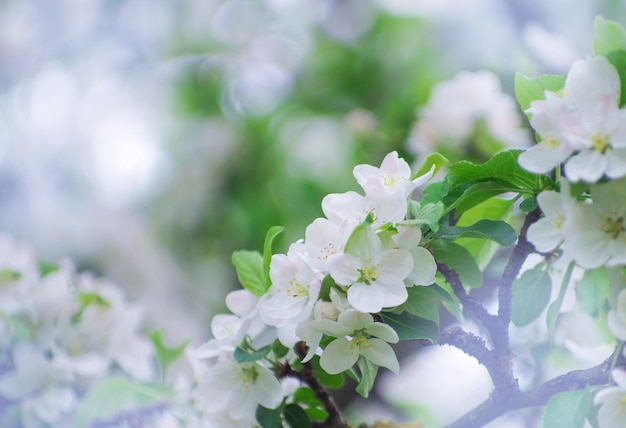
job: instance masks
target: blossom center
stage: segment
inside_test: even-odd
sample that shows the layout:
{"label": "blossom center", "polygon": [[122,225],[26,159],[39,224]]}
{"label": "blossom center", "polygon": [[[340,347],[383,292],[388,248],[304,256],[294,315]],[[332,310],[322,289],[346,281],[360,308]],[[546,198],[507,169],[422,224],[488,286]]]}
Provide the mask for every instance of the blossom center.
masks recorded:
{"label": "blossom center", "polygon": [[606,233],[610,235],[612,239],[617,239],[622,232],[626,231],[624,224],[624,220],[623,216],[618,218],[607,218],[601,226],[601,230]]}
{"label": "blossom center", "polygon": [[398,177],[395,176],[391,174],[386,174],[383,178],[383,182],[386,187],[389,187],[395,185],[399,181]]}
{"label": "blossom center", "polygon": [[285,290],[289,297],[293,298],[306,297],[308,296],[308,289],[301,283],[294,279],[289,279],[289,285]]}
{"label": "blossom center", "polygon": [[365,349],[371,348],[372,346],[367,337],[361,334],[357,333],[350,342],[350,346],[349,348],[352,353],[359,353]]}
{"label": "blossom center", "polygon": [[558,147],[561,145],[561,142],[557,139],[553,137],[551,137],[545,140],[544,140],[546,145],[550,148],[553,149],[557,148]]}
{"label": "blossom center", "polygon": [[255,366],[251,365],[246,367],[242,367],[242,377],[241,377],[244,383],[248,385],[253,384],[255,383],[258,377],[258,373]]}
{"label": "blossom center", "polygon": [[359,275],[357,282],[362,283],[367,285],[371,285],[371,283],[375,281],[379,278],[380,274],[376,271],[375,267],[369,266],[364,266],[362,269],[358,269]]}
{"label": "blossom center", "polygon": [[591,139],[593,143],[593,148],[602,154],[604,154],[609,147],[609,140],[608,136],[601,132],[597,134],[596,134],[591,137]]}

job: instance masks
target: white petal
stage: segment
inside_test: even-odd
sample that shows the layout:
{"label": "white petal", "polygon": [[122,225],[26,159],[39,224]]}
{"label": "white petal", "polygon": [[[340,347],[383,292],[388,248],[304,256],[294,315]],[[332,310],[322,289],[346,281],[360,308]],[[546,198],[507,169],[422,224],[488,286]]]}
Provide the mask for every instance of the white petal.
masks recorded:
{"label": "white petal", "polygon": [[359,277],[358,269],[360,268],[360,262],[355,258],[346,254],[338,254],[330,260],[328,268],[330,274],[337,284],[342,285],[349,285],[357,281]]}
{"label": "white petal", "polygon": [[397,343],[399,340],[397,333],[388,325],[383,323],[375,322],[366,327],[365,330],[367,333],[380,339],[390,343]]}
{"label": "white petal", "polygon": [[348,290],[347,297],[348,295],[348,302],[356,309],[361,312],[372,313],[376,313],[381,311],[385,302],[386,297],[380,289],[381,288],[358,283],[354,283]]}
{"label": "white petal", "polygon": [[358,361],[359,353],[357,346],[352,346],[351,342],[343,338],[332,341],[325,349],[320,359],[320,365],[328,374],[336,374],[344,372],[353,366]]}
{"label": "white petal", "polygon": [[552,140],[549,142],[543,141],[521,153],[518,158],[518,163],[525,169],[534,173],[546,173],[550,171],[565,160],[573,151],[563,142],[557,142]]}
{"label": "white petal", "polygon": [[272,409],[277,407],[282,402],[283,392],[280,383],[269,369],[256,364],[257,378],[253,386],[256,402],[264,406],[264,407]]}
{"label": "white petal", "polygon": [[626,175],[626,148],[620,148],[607,151],[608,159],[608,164],[606,170],[606,174],[609,178],[613,179],[620,178]]}
{"label": "white petal", "polygon": [[413,270],[405,279],[405,284],[409,286],[418,285],[429,285],[433,283],[437,270],[436,262],[433,256],[429,251],[422,247],[417,247],[411,251],[413,262]]}
{"label": "white petal", "polygon": [[368,340],[368,344],[364,346],[361,352],[364,357],[379,366],[388,368],[388,369],[397,374],[399,371],[399,364],[396,356],[390,345],[379,339],[373,338]]}
{"label": "white petal", "polygon": [[582,181],[589,183],[595,183],[603,176],[606,171],[608,162],[606,156],[595,150],[585,150],[571,157],[565,164],[565,174],[569,180],[573,182]]}

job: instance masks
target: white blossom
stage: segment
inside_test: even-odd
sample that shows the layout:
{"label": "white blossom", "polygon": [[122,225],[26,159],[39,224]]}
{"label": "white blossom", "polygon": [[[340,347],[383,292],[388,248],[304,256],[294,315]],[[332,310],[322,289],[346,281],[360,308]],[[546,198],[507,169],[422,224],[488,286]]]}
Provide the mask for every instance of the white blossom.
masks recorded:
{"label": "white blossom", "polygon": [[616,384],[615,386],[608,387],[601,390],[595,395],[594,404],[600,406],[598,412],[598,422],[600,428],[620,428],[626,426],[626,374],[624,371],[615,369],[612,373],[613,378]]}
{"label": "white blossom", "polygon": [[211,414],[225,413],[234,420],[247,419],[253,419],[256,409],[259,404],[267,408],[275,408],[281,403],[283,396],[282,387],[270,369],[256,362],[246,363],[239,363],[231,359],[224,359],[211,366],[202,376],[196,391],[196,397],[200,404],[200,408],[204,409]]}
{"label": "white blossom", "polygon": [[319,295],[321,284],[321,276],[315,272],[306,259],[301,243],[296,243],[291,246],[287,254],[276,254],[272,256],[270,267],[270,277],[272,284],[270,288],[260,299],[257,306],[260,316],[264,323],[278,327],[284,326],[288,323],[297,323],[307,318],[311,313],[313,306]]}
{"label": "white blossom", "polygon": [[360,232],[357,241],[347,249],[347,253],[335,256],[330,264],[329,269],[331,275],[337,284],[348,287],[347,292],[348,302],[356,309],[363,312],[377,313],[383,308],[400,305],[407,299],[408,294],[404,281],[413,270],[413,258],[408,251],[400,249],[385,250],[382,243],[371,227],[367,227]]}
{"label": "white blossom", "polygon": [[394,352],[390,345],[386,342],[395,343],[399,340],[395,331],[386,324],[375,322],[371,314],[350,310],[340,314],[337,321],[323,320],[313,322],[314,327],[327,334],[337,338],[328,344],[324,350],[320,360],[321,367],[330,374],[334,374],[344,372],[354,365],[360,356],[362,356],[378,366],[385,367],[396,373],[399,371],[399,365]]}
{"label": "white blossom", "polygon": [[625,179],[590,186],[592,202],[578,202],[574,204],[569,212],[564,234],[566,238],[564,242],[564,249],[579,265],[586,269],[595,268],[603,265],[612,266],[626,263],[626,190],[626,181]]}

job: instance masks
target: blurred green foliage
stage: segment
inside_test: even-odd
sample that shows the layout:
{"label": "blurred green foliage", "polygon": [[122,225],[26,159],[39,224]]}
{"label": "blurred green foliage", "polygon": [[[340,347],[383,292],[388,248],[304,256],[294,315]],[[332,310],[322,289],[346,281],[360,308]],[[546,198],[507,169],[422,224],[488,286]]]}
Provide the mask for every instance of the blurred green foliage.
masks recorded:
{"label": "blurred green foliage", "polygon": [[[350,173],[353,166],[360,163],[378,164],[386,153],[395,149],[407,157],[404,146],[414,121],[416,107],[426,101],[432,85],[446,76],[441,75],[443,68],[429,39],[429,26],[423,21],[378,13],[369,30],[353,44],[335,40],[320,28],[314,29],[314,43],[296,75],[291,93],[276,109],[267,114],[234,114],[223,106],[229,71],[218,61],[192,67],[180,76],[176,89],[177,114],[200,121],[222,121],[232,131],[237,150],[220,165],[221,178],[216,189],[214,183],[207,183],[204,191],[212,193],[198,208],[191,222],[169,223],[163,234],[177,253],[184,266],[217,257],[227,262],[232,251],[239,249],[260,249],[266,230],[273,225],[285,225],[287,231],[277,239],[277,251],[286,251],[285,244],[304,236],[304,228],[315,218],[322,215],[321,201],[325,194],[359,189]],[[339,140],[348,154],[343,171],[323,181],[291,171],[284,144],[280,144],[280,134],[289,124],[302,118],[331,118],[345,128],[347,137]],[[364,113],[373,121],[363,129],[351,127],[347,116],[356,111]],[[158,207],[171,206],[172,195],[185,190],[185,184],[175,180]],[[174,141],[171,145],[174,156],[183,152],[189,141]],[[223,54],[227,47],[217,47],[213,45],[208,55]],[[185,168],[185,159],[180,158],[178,164]],[[190,209],[183,206],[176,206],[176,210]]]}

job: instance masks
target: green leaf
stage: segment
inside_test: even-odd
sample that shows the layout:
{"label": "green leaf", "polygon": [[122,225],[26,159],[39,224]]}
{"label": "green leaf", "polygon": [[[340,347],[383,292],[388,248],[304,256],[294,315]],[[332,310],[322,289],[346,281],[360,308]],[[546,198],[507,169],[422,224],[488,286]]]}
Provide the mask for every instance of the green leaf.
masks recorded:
{"label": "green leaf", "polygon": [[275,357],[277,358],[281,358],[285,356],[286,356],[289,351],[289,348],[285,346],[281,343],[279,339],[277,339],[272,343],[271,348],[271,350]]}
{"label": "green leaf", "polygon": [[86,428],[91,426],[94,421],[99,420],[104,420],[112,417],[121,411],[143,406],[157,402],[171,395],[172,391],[168,388],[160,386],[145,384],[141,384],[127,379],[119,378],[109,378],[93,386],[81,400],[74,415],[74,427],[79,428]]}
{"label": "green leaf", "polygon": [[405,312],[398,314],[391,312],[381,312],[380,315],[383,321],[395,330],[400,340],[427,339],[433,344],[437,343],[439,336],[439,331],[438,324],[430,320],[415,316],[407,312]]}
{"label": "green leaf", "polygon": [[571,276],[575,265],[574,262],[570,262],[563,277],[563,278],[557,299],[549,305],[546,319],[548,330],[548,335],[551,341],[552,341],[553,336],[556,324],[565,295],[570,282]]}
{"label": "green leaf", "polygon": [[525,75],[523,73],[517,72],[514,80],[515,90],[515,94],[519,104],[523,111],[525,111],[530,108],[530,105],[533,101],[545,99],[544,91],[558,92],[564,88],[566,76],[560,75],[543,75],[536,78],[532,78]]}
{"label": "green leaf", "polygon": [[576,294],[578,303],[581,310],[595,317],[599,314],[607,301],[610,285],[608,272],[604,266],[594,269],[585,270],[583,276],[576,286]]}
{"label": "green leaf", "polygon": [[268,345],[261,348],[257,351],[249,352],[240,347],[237,347],[234,352],[234,357],[237,362],[242,363],[252,362],[260,360],[266,357],[272,349],[272,345]]}
{"label": "green leaf", "polygon": [[429,320],[439,324],[439,311],[437,301],[442,300],[446,298],[431,288],[423,286],[414,286],[409,288],[408,289],[408,297],[406,302],[391,311],[397,314],[400,314],[405,311],[415,316]]}
{"label": "green leaf", "polygon": [[451,195],[459,188],[467,184],[482,181],[494,181],[516,190],[531,193],[540,186],[540,176],[530,173],[519,166],[517,159],[522,150],[508,150],[497,154],[486,162],[480,165],[467,161],[462,161],[456,162],[450,165],[448,173],[448,177],[449,195]]}
{"label": "green leaf", "polygon": [[539,317],[548,304],[550,299],[552,284],[551,278],[547,270],[536,267],[523,273],[513,284],[512,317],[512,321],[516,326],[521,327],[526,326]]}
{"label": "green leaf", "polygon": [[538,206],[537,201],[535,195],[528,197],[521,202],[519,206],[520,210],[524,212],[525,213],[529,213],[535,210]]}
{"label": "green leaf", "polygon": [[592,399],[590,391],[586,389],[584,390],[579,390],[563,392],[555,395],[549,400],[544,411],[543,422],[542,428],[583,428],[587,415],[592,405]]}
{"label": "green leaf", "polygon": [[378,370],[378,366],[365,358],[360,356],[357,362],[360,371],[361,377],[356,389],[357,393],[358,393],[365,398],[367,398],[374,384]]}
{"label": "green leaf", "polygon": [[317,421],[325,421],[328,417],[328,413],[323,408],[323,404],[311,389],[307,387],[299,387],[293,395],[293,401],[302,405],[305,410],[311,419]]}
{"label": "green leaf", "polygon": [[255,413],[255,417],[257,421],[261,428],[281,428],[283,427],[281,415],[282,413],[282,406],[279,406],[275,409],[270,409],[260,405],[258,405]]}
{"label": "green leaf", "polygon": [[[499,197],[494,197],[482,202],[464,213],[458,221],[456,226],[463,227],[467,227],[480,221],[485,219],[497,221],[499,220],[508,221],[514,204],[514,199],[503,199]],[[492,241],[460,237],[455,243],[467,249],[477,265],[480,269],[484,269],[490,261],[497,249],[496,244]]]}
{"label": "green leaf", "polygon": [[435,259],[440,262],[445,264],[450,268],[456,271],[459,275],[464,286],[471,287],[479,287],[482,283],[482,274],[473,257],[467,249],[455,243],[451,243],[440,240],[435,240],[430,243],[430,247],[433,251]]}
{"label": "green leaf", "polygon": [[412,181],[413,180],[429,172],[434,165],[435,168],[433,172],[433,175],[437,173],[441,168],[449,164],[450,162],[446,157],[439,153],[435,152],[428,155],[424,161],[417,170],[411,177]]}
{"label": "green leaf", "polygon": [[311,428],[312,424],[310,419],[308,415],[302,407],[295,403],[291,403],[284,406],[283,414],[288,425],[292,428]]}
{"label": "green leaf", "polygon": [[464,318],[462,313],[460,301],[454,292],[450,284],[446,282],[444,277],[439,271],[435,276],[435,281],[436,285],[441,291],[443,295],[444,292],[448,299],[441,301],[444,307],[458,322],[463,322]]}
{"label": "green leaf", "polygon": [[264,263],[263,258],[258,251],[239,250],[234,252],[231,259],[236,269],[238,279],[242,286],[256,296],[261,296],[266,292],[269,287],[269,283],[266,280],[264,269]]}
{"label": "green leaf", "polygon": [[[447,195],[448,191],[448,187],[447,176],[444,180],[433,183],[429,185],[424,189],[424,193],[421,199],[421,204],[428,204],[433,204],[441,201]],[[420,204],[416,201],[411,199],[409,202],[416,204],[416,209]],[[410,212],[414,212],[413,210]]]}
{"label": "green leaf", "polygon": [[415,218],[408,220],[398,222],[399,225],[420,225],[424,224],[430,227],[430,229],[436,232],[439,227],[439,220],[443,214],[444,210],[444,204],[440,201],[435,203],[415,203],[410,205],[411,212]]}
{"label": "green leaf", "polygon": [[1,269],[0,272],[0,282],[13,281],[21,279],[22,275],[20,272],[11,270],[12,269]]}
{"label": "green leaf", "polygon": [[102,308],[110,308],[111,305],[109,301],[96,292],[82,292],[78,294],[78,300],[80,304],[80,310],[72,316],[71,321],[74,324],[78,323],[81,319],[84,311],[87,307],[92,306],[96,306]]}
{"label": "green leaf", "polygon": [[470,185],[459,195],[452,195],[446,200],[452,200],[453,202],[445,209],[444,213],[447,213],[455,209],[455,217],[459,217],[465,212],[485,201],[497,195],[517,190],[513,187],[504,185],[498,182],[492,181],[482,181]]}
{"label": "green leaf", "polygon": [[332,374],[327,373],[320,365],[319,362],[319,356],[316,355],[312,358],[311,363],[313,367],[313,371],[317,378],[324,387],[331,389],[338,389],[343,386],[345,381],[343,374],[344,373]]}
{"label": "green leaf", "polygon": [[44,261],[39,261],[38,266],[41,277],[43,277],[58,270],[59,270],[60,266],[58,264],[50,262]]}
{"label": "green leaf", "polygon": [[452,242],[461,237],[485,239],[491,240],[503,246],[512,246],[517,240],[517,235],[514,229],[507,223],[503,221],[486,220],[481,220],[470,226],[465,227],[447,226],[441,228],[438,235],[441,239]]}
{"label": "green leaf", "polygon": [[606,57],[609,61],[616,69],[618,73],[620,80],[622,89],[620,95],[620,101],[619,106],[622,107],[626,104],[626,50],[620,50],[618,51],[614,51],[607,54],[606,53]]}
{"label": "green leaf", "polygon": [[268,231],[266,235],[264,243],[263,258],[263,266],[265,277],[265,284],[271,284],[269,273],[272,254],[272,244],[274,240],[278,235],[284,231],[284,226],[272,226]]}
{"label": "green leaf", "polygon": [[159,362],[165,370],[174,362],[180,358],[184,353],[185,349],[189,343],[189,340],[184,341],[181,345],[169,348],[164,344],[162,335],[164,331],[160,330],[155,330],[149,335],[155,349],[156,357]]}
{"label": "green leaf", "polygon": [[344,250],[346,253],[351,251],[352,248],[358,248],[368,244],[366,244],[368,236],[366,235],[374,233],[371,227],[374,221],[374,215],[370,212],[366,217],[363,222],[356,226],[352,232],[345,246]]}
{"label": "green leaf", "polygon": [[594,21],[594,29],[593,48],[596,55],[606,55],[614,51],[621,50],[626,50],[626,32],[623,26],[617,22],[604,19],[602,16],[597,16]]}

